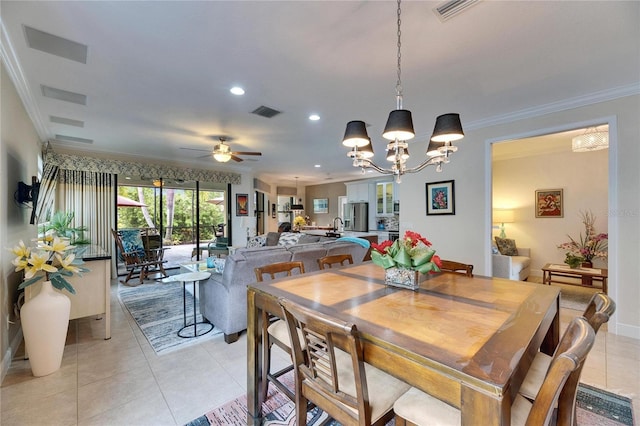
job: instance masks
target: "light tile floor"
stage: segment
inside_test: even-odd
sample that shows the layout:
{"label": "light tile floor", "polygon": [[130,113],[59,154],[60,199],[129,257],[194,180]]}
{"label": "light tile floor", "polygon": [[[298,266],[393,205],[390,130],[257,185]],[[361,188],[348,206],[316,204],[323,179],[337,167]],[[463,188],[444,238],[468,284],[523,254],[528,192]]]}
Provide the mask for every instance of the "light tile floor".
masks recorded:
{"label": "light tile floor", "polygon": [[[221,335],[202,343],[160,356],[156,355],[126,309],[120,303],[117,297],[118,282],[114,280],[112,284],[112,339],[103,341],[104,326],[101,320],[85,319],[72,321],[61,369],[47,377],[35,378],[31,375],[28,362],[16,355],[0,389],[1,425],[181,425],[246,392],[246,333],[234,344],[226,344]],[[589,356],[581,378],[583,382],[634,398],[634,417],[639,419],[640,407],[640,341],[608,333],[605,325],[598,334],[596,344]],[[581,312],[562,309],[561,316],[563,326]],[[287,360],[283,352],[274,363],[276,368]]]}

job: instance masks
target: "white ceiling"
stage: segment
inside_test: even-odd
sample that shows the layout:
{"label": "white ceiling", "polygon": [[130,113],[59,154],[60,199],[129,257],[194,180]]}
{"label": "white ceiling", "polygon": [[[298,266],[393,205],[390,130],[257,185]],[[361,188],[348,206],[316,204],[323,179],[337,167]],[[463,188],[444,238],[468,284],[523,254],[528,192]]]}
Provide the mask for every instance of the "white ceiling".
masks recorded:
{"label": "white ceiling", "polygon": [[[380,164],[385,143],[380,135],[389,111],[395,108],[396,60],[396,2],[380,1],[300,1],[102,2],[2,1],[0,7],[3,29],[3,56],[23,78],[38,131],[44,140],[53,140],[56,134],[92,139],[93,144],[53,142],[54,149],[78,149],[158,159],[200,167],[245,171],[250,169],[266,181],[293,186],[297,175],[301,185],[362,177],[351,165],[341,141],[347,120],[366,120]],[[640,1],[483,1],[443,24],[431,10],[440,2],[413,1],[402,4],[402,75],[405,108],[412,110],[418,143],[427,143],[437,115],[458,111],[467,130],[558,105],[568,100],[595,99],[604,94],[637,92],[640,79]],[[23,25],[88,45],[87,65],[27,47]],[[243,163],[222,165],[203,153],[179,148],[211,149],[219,135],[231,136],[231,148],[236,151],[262,151],[263,157],[247,157]],[[87,106],[45,98],[39,86],[44,85],[87,95]],[[283,112],[269,119],[249,113],[262,104]],[[51,115],[85,122],[83,128],[50,122]],[[232,85],[243,85],[247,93],[240,98],[228,93]],[[483,143],[466,138],[458,143],[461,150],[468,143]],[[310,113],[320,114],[321,121],[308,121]],[[421,150],[410,150],[415,158]]]}

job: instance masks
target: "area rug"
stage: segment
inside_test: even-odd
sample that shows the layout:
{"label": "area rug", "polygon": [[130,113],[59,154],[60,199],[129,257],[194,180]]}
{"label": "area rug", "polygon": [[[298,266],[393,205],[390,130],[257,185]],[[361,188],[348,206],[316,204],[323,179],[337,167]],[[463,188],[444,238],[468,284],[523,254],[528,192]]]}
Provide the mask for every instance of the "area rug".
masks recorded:
{"label": "area rug", "polygon": [[[158,282],[147,282],[136,287],[127,287],[120,285],[118,293],[120,300],[130,313],[156,353],[162,354],[210,339],[222,332],[215,327],[211,332],[196,338],[181,338],[176,333],[184,326],[183,309],[183,285],[179,282],[164,283]],[[193,320],[193,295],[188,291],[186,295],[187,305],[187,324],[191,324]],[[198,312],[200,307],[196,306],[197,320],[202,322],[202,315]],[[189,283],[188,288],[193,288]]]}
{"label": "area rug", "polygon": [[[584,311],[592,296],[596,292],[602,290],[598,288],[592,288],[554,283],[552,283],[552,286],[560,288],[561,296],[560,304],[561,308],[570,309],[582,312]],[[533,276],[528,278],[528,282],[537,283],[542,284],[542,277],[537,277]]]}
{"label": "area rug", "polygon": [[[579,384],[577,396],[577,404],[576,413],[578,426],[634,426],[631,399],[583,384]],[[234,399],[186,424],[185,426],[224,426],[238,426],[245,425],[247,421],[247,405],[246,394]],[[262,408],[266,414],[262,425],[274,426],[295,425],[295,404],[290,400],[274,386],[270,386],[268,396]],[[307,413],[307,425],[322,425],[327,419],[327,414],[316,408]],[[331,420],[326,425],[333,426],[341,426],[338,422]],[[395,421],[391,420],[385,426],[395,426]]]}

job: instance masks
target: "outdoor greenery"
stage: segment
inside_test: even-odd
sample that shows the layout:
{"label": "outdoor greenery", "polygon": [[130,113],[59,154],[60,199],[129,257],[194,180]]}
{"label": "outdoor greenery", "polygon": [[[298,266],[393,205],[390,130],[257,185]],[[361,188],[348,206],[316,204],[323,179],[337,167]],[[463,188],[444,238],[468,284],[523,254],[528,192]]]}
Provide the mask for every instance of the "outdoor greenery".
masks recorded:
{"label": "outdoor greenery", "polygon": [[[172,244],[191,243],[195,242],[196,201],[196,191],[188,189],[164,189],[162,210],[160,206],[160,188],[150,187],[135,187],[121,186],[117,189],[119,195],[144,203],[148,207],[118,207],[118,228],[151,228],[160,229],[160,214],[164,214],[163,220],[164,244]],[[216,204],[210,201],[214,199],[220,200],[224,194],[220,192],[200,191],[199,197],[200,213],[200,240],[211,240],[214,236],[214,229],[217,224],[225,222],[224,203]]]}

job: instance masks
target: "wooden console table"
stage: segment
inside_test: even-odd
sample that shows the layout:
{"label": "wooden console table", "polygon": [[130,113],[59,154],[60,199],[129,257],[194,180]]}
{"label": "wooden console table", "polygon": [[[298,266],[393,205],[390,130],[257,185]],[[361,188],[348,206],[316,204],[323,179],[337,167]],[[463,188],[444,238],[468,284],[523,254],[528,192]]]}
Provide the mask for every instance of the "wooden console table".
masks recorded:
{"label": "wooden console table", "polygon": [[[587,287],[593,288],[593,281],[597,281],[602,283],[602,289],[605,294],[608,294],[607,280],[608,276],[608,269],[590,268],[585,268],[581,267],[575,268],[571,268],[567,265],[563,264],[556,264],[548,263],[542,268],[543,274],[543,283],[549,285],[553,282],[557,283]],[[580,283],[563,280],[553,279],[556,277],[563,277],[581,279]]]}

